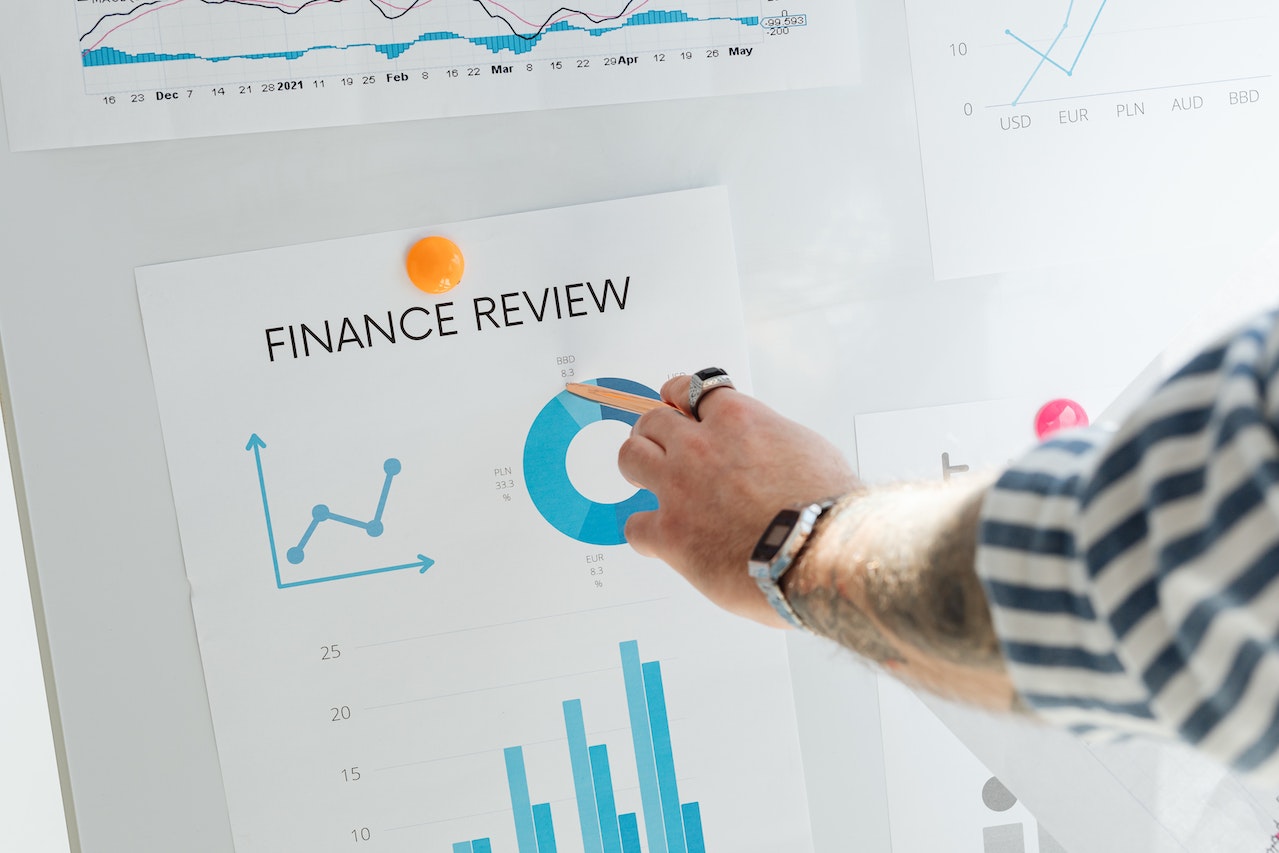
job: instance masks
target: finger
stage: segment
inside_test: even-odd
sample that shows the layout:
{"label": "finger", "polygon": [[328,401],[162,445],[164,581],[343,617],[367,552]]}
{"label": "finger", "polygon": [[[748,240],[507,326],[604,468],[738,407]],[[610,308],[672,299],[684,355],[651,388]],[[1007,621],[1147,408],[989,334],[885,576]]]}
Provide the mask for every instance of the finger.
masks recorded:
{"label": "finger", "polygon": [[619,472],[630,483],[639,488],[650,488],[650,484],[655,483],[664,461],[665,453],[662,447],[647,437],[634,433],[619,447],[617,462]]}
{"label": "finger", "polygon": [[705,390],[702,394],[698,404],[697,420],[704,421],[713,416],[713,411],[726,401],[729,395],[740,393],[732,385],[718,385]]}
{"label": "finger", "polygon": [[673,376],[665,382],[660,391],[662,399],[677,408],[690,418],[692,414],[689,398],[689,389],[691,378],[688,374]]}
{"label": "finger", "polygon": [[695,428],[692,419],[670,407],[663,407],[646,413],[638,419],[632,430],[632,435],[637,435],[647,439],[665,450],[680,440],[687,430]]}
{"label": "finger", "polygon": [[624,535],[629,545],[640,555],[646,557],[657,557],[655,546],[659,540],[656,534],[658,511],[647,511],[632,514],[627,520],[624,526]]}

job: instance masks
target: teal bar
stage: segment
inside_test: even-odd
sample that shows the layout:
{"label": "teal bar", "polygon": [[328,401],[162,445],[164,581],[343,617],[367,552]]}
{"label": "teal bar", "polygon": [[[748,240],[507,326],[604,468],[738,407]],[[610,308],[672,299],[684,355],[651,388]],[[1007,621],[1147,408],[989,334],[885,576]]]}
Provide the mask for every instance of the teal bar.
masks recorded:
{"label": "teal bar", "polygon": [[606,745],[589,746],[589,754],[604,853],[622,853],[613,784]]}
{"label": "teal bar", "polygon": [[646,839],[650,853],[668,853],[663,818],[662,806],[641,662],[636,640],[620,643],[621,657],[640,792]]}
{"label": "teal bar", "polygon": [[472,842],[468,841],[463,842],[456,842],[453,846],[453,853],[474,853]]}
{"label": "teal bar", "polygon": [[660,662],[644,662],[642,667],[653,745],[666,839],[670,853],[687,853],[682,816],[680,809],[678,789],[660,666]]}
{"label": "teal bar", "polygon": [[472,853],[492,853],[491,840],[488,838],[483,838],[481,839],[476,839],[472,841]]}
{"label": "teal bar", "polygon": [[552,814],[549,802],[532,806],[533,823],[535,827],[537,843],[536,853],[557,853]]}
{"label": "teal bar", "polygon": [[562,702],[577,804],[583,842],[584,853],[604,853],[600,829],[600,820],[597,808],[596,795],[580,700],[575,699]]}
{"label": "teal bar", "polygon": [[517,841],[518,853],[540,853],[535,829],[522,747],[507,748],[504,752]]}
{"label": "teal bar", "polygon": [[690,802],[682,805],[682,810],[688,853],[705,853],[700,806],[698,802]]}
{"label": "teal bar", "polygon": [[636,813],[632,812],[619,815],[619,827],[623,853],[642,853]]}

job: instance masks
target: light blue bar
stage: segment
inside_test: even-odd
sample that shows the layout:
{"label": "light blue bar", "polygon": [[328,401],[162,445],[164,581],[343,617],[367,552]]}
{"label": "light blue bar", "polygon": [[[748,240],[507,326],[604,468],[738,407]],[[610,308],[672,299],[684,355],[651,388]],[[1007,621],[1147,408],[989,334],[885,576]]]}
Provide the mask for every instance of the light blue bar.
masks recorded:
{"label": "light blue bar", "polygon": [[654,661],[642,665],[660,796],[668,849],[672,853],[687,853],[669,727],[660,666],[660,662]]}
{"label": "light blue bar", "polygon": [[535,829],[522,747],[507,748],[504,752],[517,841],[518,853],[540,853]]}
{"label": "light blue bar", "polygon": [[549,802],[532,806],[533,821],[536,829],[537,853],[557,853],[551,808]]}
{"label": "light blue bar", "polygon": [[633,812],[619,815],[619,827],[623,853],[642,853],[640,838],[636,814]]}
{"label": "light blue bar", "polygon": [[577,804],[583,842],[584,853],[604,853],[602,843],[595,791],[580,699],[563,701],[563,708]]}
{"label": "light blue bar", "polygon": [[473,840],[472,845],[472,853],[492,853],[491,840],[487,838]]}
{"label": "light blue bar", "polygon": [[472,842],[468,841],[463,842],[456,842],[453,846],[453,853],[474,853]]}
{"label": "light blue bar", "polygon": [[589,746],[589,753],[604,853],[622,853],[613,784],[606,745]]}
{"label": "light blue bar", "polygon": [[690,802],[682,805],[682,810],[688,853],[705,853],[700,806],[698,802]]}
{"label": "light blue bar", "polygon": [[620,643],[620,649],[641,798],[641,802],[649,853],[668,853],[662,815],[662,807],[641,662],[636,640]]}

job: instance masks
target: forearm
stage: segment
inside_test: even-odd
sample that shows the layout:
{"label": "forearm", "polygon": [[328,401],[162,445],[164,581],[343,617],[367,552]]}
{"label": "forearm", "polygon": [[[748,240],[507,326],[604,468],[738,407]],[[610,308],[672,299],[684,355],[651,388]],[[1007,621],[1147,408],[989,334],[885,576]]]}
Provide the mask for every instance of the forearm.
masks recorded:
{"label": "forearm", "polygon": [[872,489],[849,496],[827,513],[798,565],[786,575],[783,585],[787,598],[807,627],[878,663],[905,680],[942,695],[994,709],[1010,710],[1015,700],[991,621],[986,597],[974,567],[981,506],[988,482],[975,479],[965,483]]}

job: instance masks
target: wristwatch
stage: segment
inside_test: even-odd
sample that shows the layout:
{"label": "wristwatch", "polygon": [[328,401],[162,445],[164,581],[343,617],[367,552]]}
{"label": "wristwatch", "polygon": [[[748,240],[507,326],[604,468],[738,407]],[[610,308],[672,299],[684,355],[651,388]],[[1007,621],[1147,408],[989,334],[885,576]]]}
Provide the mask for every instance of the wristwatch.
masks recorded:
{"label": "wristwatch", "polygon": [[780,585],[783,578],[800,556],[821,516],[835,504],[835,499],[783,509],[774,517],[757,543],[749,560],[749,572],[774,609],[791,625],[798,628],[806,628],[784,595]]}

